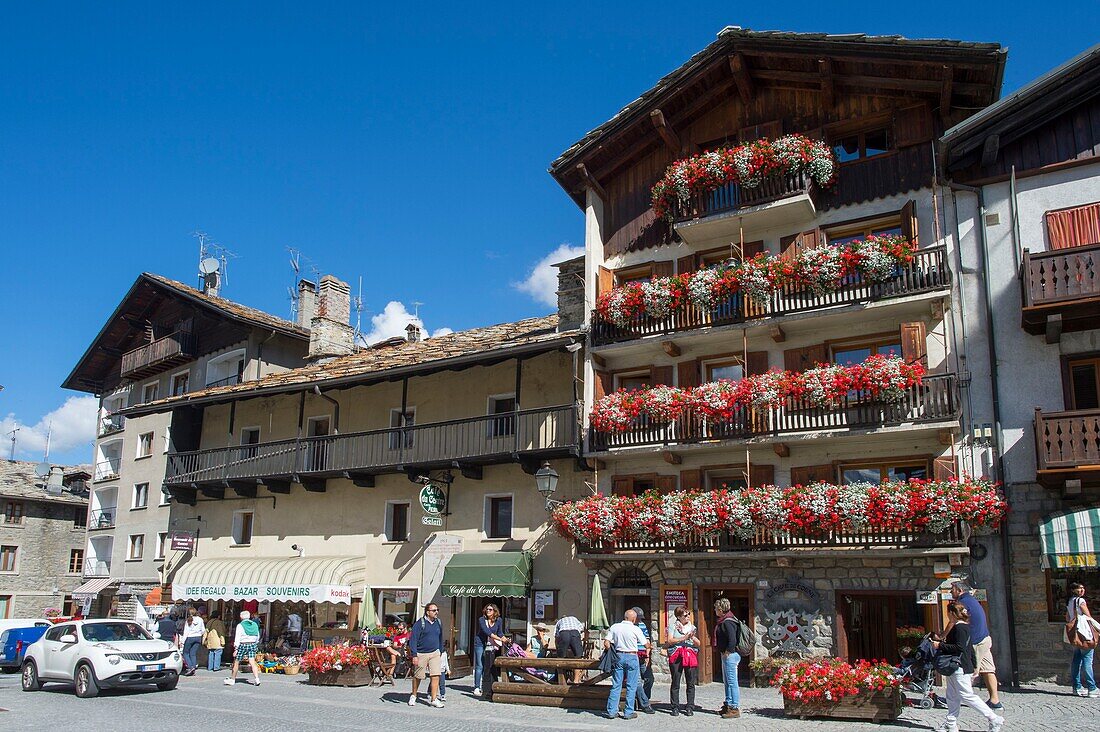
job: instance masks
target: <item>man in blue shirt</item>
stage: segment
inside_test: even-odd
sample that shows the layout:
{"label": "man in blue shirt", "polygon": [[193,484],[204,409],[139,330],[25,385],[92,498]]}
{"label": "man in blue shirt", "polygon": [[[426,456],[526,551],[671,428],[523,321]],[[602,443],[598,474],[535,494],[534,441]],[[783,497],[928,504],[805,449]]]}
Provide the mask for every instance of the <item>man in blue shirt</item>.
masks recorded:
{"label": "man in blue shirt", "polygon": [[425,605],[425,614],[413,624],[409,643],[410,659],[415,669],[412,681],[412,688],[409,702],[409,706],[416,706],[419,684],[426,676],[430,676],[430,706],[438,708],[445,706],[439,696],[439,684],[441,669],[441,660],[443,648],[443,635],[442,624],[438,617],[439,613],[438,605],[433,602]]}
{"label": "man in blue shirt", "polygon": [[992,653],[991,640],[987,616],[981,604],[973,594],[971,586],[966,581],[954,581],[951,586],[952,597],[966,608],[969,614],[969,625],[971,640],[977,661],[976,673],[981,676],[989,693],[989,707],[995,711],[1002,711],[1004,707],[999,698],[996,669]]}

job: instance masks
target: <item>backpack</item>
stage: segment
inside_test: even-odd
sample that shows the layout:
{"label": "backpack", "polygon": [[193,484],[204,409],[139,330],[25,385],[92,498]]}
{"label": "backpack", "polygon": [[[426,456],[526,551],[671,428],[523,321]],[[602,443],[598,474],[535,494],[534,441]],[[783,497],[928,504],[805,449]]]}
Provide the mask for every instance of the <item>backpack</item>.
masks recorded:
{"label": "backpack", "polygon": [[732,622],[738,631],[738,639],[736,651],[742,658],[746,658],[750,656],[755,646],[755,636],[747,624],[735,616],[731,616],[722,622]]}

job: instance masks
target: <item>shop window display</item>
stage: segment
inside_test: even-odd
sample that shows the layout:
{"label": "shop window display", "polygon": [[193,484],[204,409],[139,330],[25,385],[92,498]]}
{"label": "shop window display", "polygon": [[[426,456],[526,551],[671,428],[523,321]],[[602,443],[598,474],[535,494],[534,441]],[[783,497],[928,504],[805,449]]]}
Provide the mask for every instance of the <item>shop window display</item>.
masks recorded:
{"label": "shop window display", "polygon": [[1073,583],[1081,583],[1085,588],[1085,596],[1092,606],[1091,600],[1100,596],[1100,571],[1094,568],[1087,569],[1046,569],[1048,592],[1048,618],[1050,622],[1064,623],[1069,596],[1068,591],[1068,586]]}

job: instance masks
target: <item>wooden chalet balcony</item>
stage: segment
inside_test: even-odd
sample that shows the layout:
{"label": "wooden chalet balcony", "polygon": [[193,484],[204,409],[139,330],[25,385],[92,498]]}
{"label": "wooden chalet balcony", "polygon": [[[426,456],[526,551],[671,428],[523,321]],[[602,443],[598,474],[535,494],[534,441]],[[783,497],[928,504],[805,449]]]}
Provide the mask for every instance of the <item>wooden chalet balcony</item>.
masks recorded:
{"label": "wooden chalet balcony", "polygon": [[771,295],[767,302],[758,303],[738,292],[711,311],[703,311],[687,301],[662,320],[643,315],[622,326],[606,322],[593,310],[591,316],[591,339],[594,346],[639,339],[643,337],[739,323],[751,320],[825,309],[831,307],[884,300],[949,288],[950,277],[945,246],[917,250],[913,261],[899,268],[893,277],[883,282],[864,282],[858,274],[849,275],[835,293],[820,295],[789,285]]}
{"label": "wooden chalet balcony", "polygon": [[382,430],[285,440],[169,454],[165,482],[166,486],[223,485],[234,482],[276,484],[304,479],[307,488],[323,490],[322,480],[332,477],[347,477],[369,481],[372,475],[412,470],[423,471],[453,467],[457,462],[461,467],[518,461],[536,469],[542,459],[574,455],[579,452],[579,431],[577,406],[572,404]]}
{"label": "wooden chalet balcony", "polygon": [[700,532],[687,541],[674,543],[665,541],[613,541],[588,544],[577,542],[578,554],[683,553],[750,552],[829,549],[964,547],[971,531],[965,522],[957,522],[941,535],[900,530],[892,531],[832,532],[822,537],[810,537],[796,536],[759,529],[753,538],[745,540],[728,533],[710,535]]}
{"label": "wooden chalet balcony", "polygon": [[801,398],[789,398],[783,406],[770,409],[737,412],[730,421],[709,420],[687,409],[681,419],[665,424],[650,424],[647,417],[640,418],[636,428],[623,433],[613,434],[594,431],[590,433],[592,451],[599,452],[618,448],[696,443],[848,429],[865,429],[914,423],[931,423],[958,420],[960,405],[957,377],[953,374],[925,376],[920,385],[911,386],[899,403],[883,403],[858,390],[847,395],[836,406],[821,408]]}
{"label": "wooden chalet balcony", "polygon": [[1053,343],[1059,341],[1060,333],[1100,328],[1100,244],[1032,254],[1025,248],[1022,269],[1022,326],[1029,334],[1046,334],[1047,342]]}
{"label": "wooden chalet balcony", "polygon": [[1035,430],[1037,454],[1037,478],[1040,483],[1054,487],[1064,486],[1066,480],[1081,480],[1083,484],[1100,484],[1100,409],[1080,410],[1044,413],[1040,408],[1035,411]]}
{"label": "wooden chalet balcony", "polygon": [[673,211],[673,226],[682,239],[690,243],[737,231],[739,217],[753,217],[752,226],[759,228],[774,223],[810,220],[816,215],[818,188],[804,172],[793,175],[778,174],[765,178],[759,186],[752,188],[744,187],[736,183],[729,183],[713,191],[693,195],[687,202],[678,201]]}
{"label": "wooden chalet balcony", "polygon": [[174,366],[192,360],[194,356],[195,340],[192,333],[185,331],[177,331],[122,355],[121,360],[121,374],[123,378],[137,379],[156,374]]}

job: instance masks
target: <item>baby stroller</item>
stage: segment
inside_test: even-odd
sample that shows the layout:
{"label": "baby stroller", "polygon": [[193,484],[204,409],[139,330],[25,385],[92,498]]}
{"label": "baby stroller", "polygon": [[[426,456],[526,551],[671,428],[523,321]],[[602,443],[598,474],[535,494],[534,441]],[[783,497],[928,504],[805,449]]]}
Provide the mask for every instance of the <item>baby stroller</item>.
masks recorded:
{"label": "baby stroller", "polygon": [[925,710],[931,709],[936,706],[946,706],[936,696],[933,690],[934,674],[934,662],[935,652],[929,635],[926,635],[914,653],[903,661],[900,667],[895,670],[896,674],[902,678],[902,689],[910,693],[920,695],[917,699],[906,699],[913,705]]}

